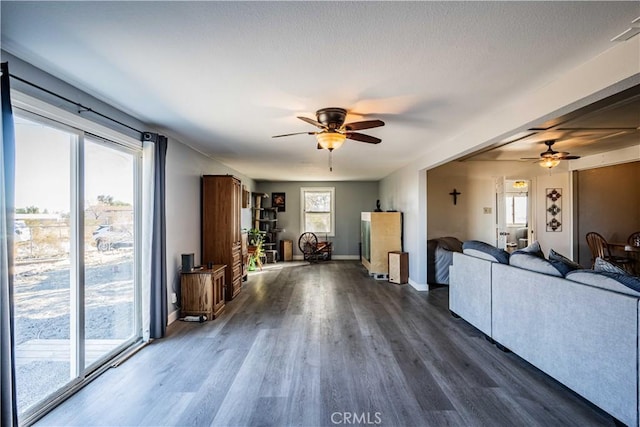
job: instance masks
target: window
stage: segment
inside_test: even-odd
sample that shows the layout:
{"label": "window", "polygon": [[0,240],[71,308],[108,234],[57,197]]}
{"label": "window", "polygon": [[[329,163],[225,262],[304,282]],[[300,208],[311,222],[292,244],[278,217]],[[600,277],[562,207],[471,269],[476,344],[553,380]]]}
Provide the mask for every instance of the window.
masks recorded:
{"label": "window", "polygon": [[506,216],[507,226],[519,226],[527,224],[527,193],[507,193],[505,202],[506,208]]}
{"label": "window", "polygon": [[139,250],[140,180],[141,149],[128,139],[108,140],[85,133],[80,124],[60,119],[52,120],[15,107],[16,142],[16,222],[20,236],[14,244],[15,261],[14,282],[17,404],[21,423],[27,423],[65,392],[82,384],[116,355],[136,342],[141,335]]}
{"label": "window", "polygon": [[335,187],[302,187],[301,190],[301,232],[312,232],[316,234],[323,234],[327,236],[335,236]]}

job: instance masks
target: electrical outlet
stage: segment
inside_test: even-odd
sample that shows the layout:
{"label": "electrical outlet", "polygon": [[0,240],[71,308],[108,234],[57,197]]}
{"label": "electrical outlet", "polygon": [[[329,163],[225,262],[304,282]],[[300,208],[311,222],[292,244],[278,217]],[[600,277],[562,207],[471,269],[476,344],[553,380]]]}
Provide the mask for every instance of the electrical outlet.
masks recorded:
{"label": "electrical outlet", "polygon": [[175,292],[174,291],[171,295],[171,302],[175,304],[176,302],[177,304],[177,296]]}
{"label": "electrical outlet", "polygon": [[483,209],[483,213],[486,214],[491,214],[492,212],[492,208],[490,207],[484,207]]}

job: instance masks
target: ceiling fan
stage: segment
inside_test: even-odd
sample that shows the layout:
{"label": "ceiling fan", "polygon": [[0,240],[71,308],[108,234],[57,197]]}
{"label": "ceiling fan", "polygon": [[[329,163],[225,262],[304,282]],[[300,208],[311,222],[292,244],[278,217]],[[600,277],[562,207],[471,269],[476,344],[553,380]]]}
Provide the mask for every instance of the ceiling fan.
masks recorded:
{"label": "ceiling fan", "polygon": [[310,118],[299,116],[297,118],[319,128],[321,131],[307,132],[299,132],[272,136],[275,138],[302,134],[315,135],[318,143],[317,148],[332,151],[340,147],[346,139],[373,144],[379,144],[381,139],[368,135],[356,132],[354,131],[384,126],[384,122],[380,120],[372,120],[360,121],[344,124],[348,110],[341,108],[331,107],[321,109],[316,112],[316,121]]}
{"label": "ceiling fan", "polygon": [[539,158],[522,158],[522,160],[538,160],[540,167],[545,167],[550,169],[558,165],[561,160],[570,160],[579,159],[581,156],[571,155],[567,152],[558,152],[552,149],[552,147],[556,140],[550,140],[543,143],[548,147],[547,150],[541,153]]}

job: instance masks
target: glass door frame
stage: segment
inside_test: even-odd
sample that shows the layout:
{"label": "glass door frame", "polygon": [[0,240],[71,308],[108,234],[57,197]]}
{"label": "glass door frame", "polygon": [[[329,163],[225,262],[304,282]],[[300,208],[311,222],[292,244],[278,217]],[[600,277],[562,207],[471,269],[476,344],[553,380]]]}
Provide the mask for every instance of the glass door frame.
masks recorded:
{"label": "glass door frame", "polygon": [[[57,390],[51,393],[19,415],[21,424],[31,424],[110,367],[113,360],[137,344],[142,344],[142,210],[143,206],[142,201],[143,186],[142,179],[142,144],[135,146],[132,139],[111,131],[103,136],[81,129],[86,123],[69,113],[23,94],[12,91],[14,116],[33,121],[71,134],[70,149],[71,162],[70,167],[70,245],[69,249],[70,269],[70,368],[69,381]],[[134,326],[132,336],[116,347],[86,367],[85,334],[85,274],[84,213],[85,199],[84,195],[85,167],[84,151],[86,135],[93,141],[122,152],[132,155],[134,172],[133,176],[134,194],[133,206],[134,214],[134,246],[133,269],[134,293]],[[92,130],[103,128],[99,125],[94,125]]]}

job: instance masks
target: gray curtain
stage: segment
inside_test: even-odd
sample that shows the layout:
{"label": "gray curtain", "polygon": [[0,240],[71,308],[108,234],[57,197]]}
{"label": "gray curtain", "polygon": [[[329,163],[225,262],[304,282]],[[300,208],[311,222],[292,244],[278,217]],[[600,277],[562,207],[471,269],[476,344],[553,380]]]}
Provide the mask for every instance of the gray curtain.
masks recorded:
{"label": "gray curtain", "polygon": [[154,168],[153,224],[152,237],[151,262],[150,338],[161,338],[165,335],[168,318],[167,294],[166,259],[166,224],[165,201],[165,173],[167,146],[167,138],[159,134],[155,143]]}
{"label": "gray curtain", "polygon": [[0,294],[0,368],[1,386],[0,390],[1,412],[0,425],[8,427],[18,425],[15,379],[13,297],[13,251],[15,184],[15,148],[14,127],[10,96],[9,74],[8,63],[1,63],[1,79],[2,141],[0,153],[0,163],[2,167],[0,171]]}

